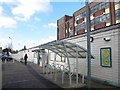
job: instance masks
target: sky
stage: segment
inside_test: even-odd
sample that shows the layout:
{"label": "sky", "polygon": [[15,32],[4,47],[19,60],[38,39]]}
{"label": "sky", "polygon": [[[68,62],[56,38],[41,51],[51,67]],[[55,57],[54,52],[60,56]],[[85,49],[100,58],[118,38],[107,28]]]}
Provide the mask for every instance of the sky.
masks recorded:
{"label": "sky", "polygon": [[25,44],[27,48],[29,48],[42,44],[52,41],[57,39],[57,20],[64,16],[64,15],[68,15],[72,16],[73,13],[83,7],[85,3],[83,2],[78,2],[78,0],[74,1],[76,0],[71,1],[69,0],[65,1],[45,0],[0,0],[0,46],[2,46],[2,48],[6,48],[11,45],[11,40],[12,42],[12,46],[13,50],[18,50],[22,49]]}

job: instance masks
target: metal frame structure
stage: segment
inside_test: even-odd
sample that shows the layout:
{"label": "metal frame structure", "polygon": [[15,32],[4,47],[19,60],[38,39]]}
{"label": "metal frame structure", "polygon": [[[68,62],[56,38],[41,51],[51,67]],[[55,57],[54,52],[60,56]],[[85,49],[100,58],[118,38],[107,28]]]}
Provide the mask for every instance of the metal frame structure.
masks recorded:
{"label": "metal frame structure", "polygon": [[[66,70],[69,71],[69,82],[71,86],[72,82],[71,75],[72,77],[71,71],[70,62],[69,58],[76,58],[76,84],[78,84],[78,58],[85,58],[87,59],[87,56],[88,54],[86,49],[74,43],[68,42],[69,41],[58,40],[54,40],[56,41],[48,42],[48,43],[37,46],[36,47],[44,49],[48,49],[48,57],[47,55],[48,59],[49,62],[49,53],[50,53],[49,51],[51,51],[55,53],[54,60],[54,61],[53,65],[50,65],[48,61],[47,70],[46,76],[49,71],[50,73],[50,79],[52,76],[52,72],[55,71],[55,82],[57,79],[57,69],[63,70],[62,71],[62,85],[64,82],[64,73]],[[64,66],[59,66],[59,64],[57,68],[56,61],[56,54],[60,56],[62,59],[62,57],[66,57],[67,59],[68,65],[69,66],[65,68]],[[85,73],[86,61],[88,60],[85,60],[83,73],[82,82],[83,84],[84,82],[84,74]],[[92,56],[91,54],[91,58],[94,58],[93,54]],[[63,67],[63,69],[60,68]],[[45,72],[44,69],[43,72]]]}

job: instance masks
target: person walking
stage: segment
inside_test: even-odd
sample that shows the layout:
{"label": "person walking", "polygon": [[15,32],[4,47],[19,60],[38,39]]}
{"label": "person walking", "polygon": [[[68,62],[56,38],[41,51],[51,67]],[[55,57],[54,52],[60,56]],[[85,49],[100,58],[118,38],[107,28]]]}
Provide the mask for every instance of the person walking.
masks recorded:
{"label": "person walking", "polygon": [[27,59],[28,57],[26,53],[24,57],[25,63],[26,66],[27,64]]}

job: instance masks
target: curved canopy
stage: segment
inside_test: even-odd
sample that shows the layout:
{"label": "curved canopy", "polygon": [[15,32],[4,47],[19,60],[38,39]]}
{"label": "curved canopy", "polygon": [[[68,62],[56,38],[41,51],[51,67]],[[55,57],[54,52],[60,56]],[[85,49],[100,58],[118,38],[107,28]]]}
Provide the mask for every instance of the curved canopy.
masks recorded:
{"label": "curved canopy", "polygon": [[[56,53],[57,54],[62,57],[67,56],[68,55],[69,58],[76,58],[78,55],[78,58],[86,58],[87,52],[88,51],[84,48],[76,44],[70,42],[57,40],[58,41],[54,40],[56,41],[49,42],[45,44],[43,44],[37,47],[44,49],[47,49],[52,51]],[[78,54],[77,56],[76,50],[78,50]],[[91,57],[92,58],[94,58],[92,54]],[[66,54],[66,50],[67,52],[67,55]]]}

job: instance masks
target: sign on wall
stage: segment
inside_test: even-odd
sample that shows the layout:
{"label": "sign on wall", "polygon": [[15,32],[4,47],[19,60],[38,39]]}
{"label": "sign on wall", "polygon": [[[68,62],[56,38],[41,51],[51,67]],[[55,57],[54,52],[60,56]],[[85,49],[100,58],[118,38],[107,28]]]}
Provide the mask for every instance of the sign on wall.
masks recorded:
{"label": "sign on wall", "polygon": [[110,67],[112,66],[111,59],[111,48],[110,47],[108,48],[101,48],[100,51],[101,62],[101,66]]}

